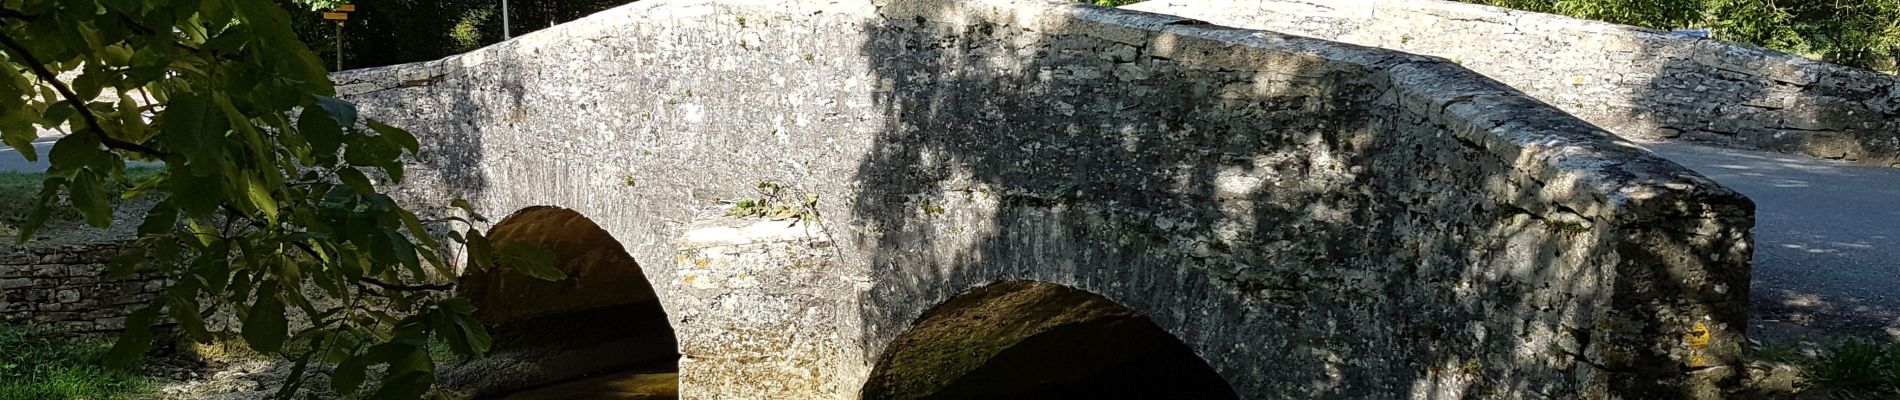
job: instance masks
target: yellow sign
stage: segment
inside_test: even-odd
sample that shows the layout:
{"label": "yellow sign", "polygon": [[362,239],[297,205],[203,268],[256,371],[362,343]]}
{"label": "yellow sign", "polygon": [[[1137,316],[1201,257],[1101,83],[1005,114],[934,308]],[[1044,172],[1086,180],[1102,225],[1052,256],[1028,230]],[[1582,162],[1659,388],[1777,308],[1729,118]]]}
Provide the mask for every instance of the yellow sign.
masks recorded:
{"label": "yellow sign", "polygon": [[354,4],[346,3],[338,6],[335,11],[342,12],[351,12],[356,10]]}
{"label": "yellow sign", "polygon": [[338,12],[327,12],[323,14],[323,19],[328,20],[347,20],[347,15],[349,14]]}

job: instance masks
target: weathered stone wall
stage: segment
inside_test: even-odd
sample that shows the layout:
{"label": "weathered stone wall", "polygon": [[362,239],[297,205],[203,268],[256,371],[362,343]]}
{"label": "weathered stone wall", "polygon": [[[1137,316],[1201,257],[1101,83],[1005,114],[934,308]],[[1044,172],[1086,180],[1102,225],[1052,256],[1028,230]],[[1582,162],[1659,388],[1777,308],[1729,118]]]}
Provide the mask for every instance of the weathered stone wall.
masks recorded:
{"label": "weathered stone wall", "polygon": [[41,324],[57,330],[72,332],[114,331],[123,329],[124,318],[135,309],[149,304],[166,285],[160,277],[150,274],[136,274],[123,278],[109,278],[105,266],[118,252],[118,244],[108,242],[99,244],[0,248],[0,322],[12,324],[28,323]]}
{"label": "weathered stone wall", "polygon": [[[971,288],[998,281],[1042,281],[1093,292],[1143,314],[1188,345],[1245,398],[1528,397],[1711,397],[1734,383],[1745,318],[1752,205],[1746,198],[1506,87],[1441,60],[1272,33],[1206,25],[1178,18],[1032,0],[786,2],[647,0],[461,56],[433,62],[343,73],[334,77],[366,114],[414,129],[425,144],[401,191],[406,200],[442,204],[462,196],[490,216],[543,204],[575,209],[621,241],[653,282],[680,339],[682,395],[695,398],[853,398],[879,355],[925,310]],[[816,197],[819,239],[711,240],[680,239],[709,207],[753,193],[766,180]]]}
{"label": "weathered stone wall", "polygon": [[1900,162],[1900,77],[1822,62],[1760,48],[1602,22],[1438,0],[1153,0],[1124,7],[1192,18],[1219,24],[1280,32],[1447,58],[1625,137],[1651,140],[1676,139],[1886,164]]}

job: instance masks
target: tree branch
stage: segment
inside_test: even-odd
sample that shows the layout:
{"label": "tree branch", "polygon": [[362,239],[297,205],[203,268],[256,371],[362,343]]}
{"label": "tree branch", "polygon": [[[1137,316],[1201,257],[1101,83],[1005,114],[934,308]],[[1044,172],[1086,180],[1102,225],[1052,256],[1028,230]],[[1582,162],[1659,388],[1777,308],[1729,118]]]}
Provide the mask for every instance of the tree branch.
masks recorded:
{"label": "tree branch", "polygon": [[412,285],[388,283],[369,277],[361,277],[359,281],[389,290],[415,292],[416,291],[445,291],[455,289],[455,284],[424,284]]}
{"label": "tree branch", "polygon": [[[409,292],[432,291],[447,291],[452,290],[457,286],[451,283],[439,284],[417,284],[413,285],[407,284],[388,283],[371,277],[360,277],[357,282],[373,285],[386,290]],[[299,242],[289,242],[294,246],[312,257],[317,257],[317,252],[307,244]]]}
{"label": "tree branch", "polygon": [[137,143],[128,142],[110,137],[101,126],[97,117],[87,105],[87,102],[81,99],[63,82],[59,80],[57,74],[51,71],[22,45],[8,35],[0,34],[0,44],[15,53],[41,80],[54,87],[78,113],[91,129],[92,134],[96,135],[107,148],[134,152],[157,158],[163,158],[169,154]]}

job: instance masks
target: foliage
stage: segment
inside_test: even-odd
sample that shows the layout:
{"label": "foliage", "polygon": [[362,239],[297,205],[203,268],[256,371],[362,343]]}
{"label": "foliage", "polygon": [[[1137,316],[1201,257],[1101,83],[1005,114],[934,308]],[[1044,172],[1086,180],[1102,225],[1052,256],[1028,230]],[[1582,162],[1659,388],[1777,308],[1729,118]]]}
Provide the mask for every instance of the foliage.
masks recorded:
{"label": "foliage", "polygon": [[[499,0],[383,0],[379,1],[357,1],[341,32],[345,69],[361,68],[437,59],[499,42],[503,39]],[[575,19],[627,3],[632,0],[510,0],[509,16],[511,34],[517,36]],[[337,24],[320,18],[322,12],[331,10],[344,0],[280,0],[282,8],[288,11],[293,29],[329,66],[334,64]]]}
{"label": "foliage", "polygon": [[1468,2],[1662,29],[1677,28],[1711,28],[1716,38],[1766,47],[1846,65],[1878,69],[1893,70],[1895,57],[1900,57],[1900,0],[1856,0],[1769,2],[1754,0],[1461,0]]}
{"label": "foliage", "polygon": [[759,197],[736,200],[733,207],[724,212],[726,216],[749,217],[757,218],[761,217],[776,220],[789,220],[794,219],[808,221],[819,220],[819,214],[816,208],[817,196],[812,194],[795,195],[782,185],[774,182],[762,182],[757,185]]}
{"label": "foliage", "polygon": [[[40,172],[22,172],[0,171],[0,204],[33,204],[38,198],[47,175]],[[25,224],[31,214],[32,207],[8,207],[0,210],[0,232],[9,232]],[[160,170],[153,168],[127,168],[126,173],[127,177],[132,180],[145,179],[157,174]],[[77,220],[79,216],[69,208],[61,208],[49,217],[49,222],[63,220]],[[116,187],[109,187],[106,193],[106,197],[117,197],[123,191]]]}
{"label": "foliage", "polygon": [[457,52],[465,52],[479,48],[482,44],[482,35],[478,28],[494,14],[490,9],[475,9],[465,13],[450,30],[450,36],[454,43]]}
{"label": "foliage", "polygon": [[[337,392],[357,392],[373,366],[382,372],[374,398],[417,398],[431,391],[434,365],[424,347],[431,338],[448,343],[458,354],[480,354],[490,343],[469,300],[445,295],[453,286],[440,280],[454,274],[425,223],[377,187],[404,179],[403,158],[420,150],[418,140],[407,131],[358,116],[354,105],[338,99],[320,62],[298,38],[282,5],[260,0],[0,0],[0,139],[31,160],[40,156],[30,144],[42,128],[70,131],[47,154],[45,181],[18,236],[24,242],[59,209],[70,209],[92,227],[109,227],[116,199],[147,198],[156,204],[137,227],[138,238],[107,266],[110,274],[123,276],[140,267],[165,274],[171,284],[160,297],[126,317],[127,330],[107,354],[108,364],[124,367],[151,347],[153,326],[163,316],[191,340],[210,341],[208,318],[237,320],[241,337],[255,350],[295,360],[297,368],[279,394],[296,395],[311,371],[327,374]],[[474,250],[492,248],[475,228],[448,236],[469,245],[471,268],[487,268],[500,257]],[[468,218],[448,217],[436,229],[456,230],[482,218],[458,200]],[[162,171],[146,176],[127,173],[127,161],[162,162]]]}
{"label": "foliage", "polygon": [[93,336],[69,337],[56,336],[39,326],[0,325],[0,400],[59,399],[89,399],[100,400],[144,398],[152,388],[146,379],[130,371],[102,368],[102,361],[111,343],[106,338]]}
{"label": "foliage", "polygon": [[1804,377],[1811,385],[1821,388],[1878,391],[1900,396],[1900,343],[1886,343],[1849,339],[1824,350],[1817,356],[1805,363]]}
{"label": "foliage", "polygon": [[1889,398],[1900,394],[1900,342],[1883,342],[1849,338],[1844,340],[1822,344],[1801,340],[1790,343],[1760,343],[1750,346],[1747,354],[1750,359],[1790,364],[1799,367],[1806,390],[1826,391],[1836,398]]}
{"label": "foliage", "polygon": [[[1715,38],[1765,47],[1845,65],[1900,72],[1900,0],[1771,1],[1749,0],[1458,0],[1466,2],[1660,29],[1685,28],[1711,28]],[[1145,0],[1072,0],[1078,2],[1110,7],[1137,3]]]}
{"label": "foliage", "polygon": [[1530,11],[1566,15],[1581,18],[1600,20],[1622,24],[1657,27],[1675,27],[1688,26],[1700,21],[1703,9],[1702,0],[1476,0],[1471,2]]}

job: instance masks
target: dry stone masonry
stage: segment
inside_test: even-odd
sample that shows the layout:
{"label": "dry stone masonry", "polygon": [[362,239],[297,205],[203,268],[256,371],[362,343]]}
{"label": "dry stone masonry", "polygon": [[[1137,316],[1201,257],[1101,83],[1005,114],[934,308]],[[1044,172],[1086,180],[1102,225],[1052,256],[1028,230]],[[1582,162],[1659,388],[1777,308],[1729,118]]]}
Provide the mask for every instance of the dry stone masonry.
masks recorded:
{"label": "dry stone masonry", "polygon": [[[553,205],[582,214],[622,244],[648,280],[678,338],[680,395],[687,398],[856,398],[892,343],[940,303],[996,282],[1041,282],[1088,292],[1133,311],[1177,339],[1244,398],[1717,398],[1736,387],[1745,326],[1753,207],[1748,199],[1556,109],[1446,60],[1174,17],[1037,0],[902,1],[647,0],[445,60],[335,74],[345,96],[371,116],[416,130],[424,147],[397,193],[412,204],[443,204],[461,196],[488,216]],[[795,222],[721,216],[736,198],[757,199],[761,183],[781,184],[811,217]]]}
{"label": "dry stone masonry", "polygon": [[1754,47],[1622,25],[1456,2],[1431,0],[1151,0],[1124,8],[1188,17],[1220,24],[1444,57],[1627,138],[1650,140],[1674,139],[1846,159],[1881,165],[1900,163],[1900,76],[1815,61],[1802,57]]}
{"label": "dry stone masonry", "polygon": [[117,243],[98,244],[37,247],[11,247],[0,249],[0,322],[11,324],[33,323],[68,332],[114,331],[123,329],[124,318],[135,309],[149,304],[166,287],[164,279],[152,274],[136,274],[122,278],[108,277],[105,265],[118,253]]}

